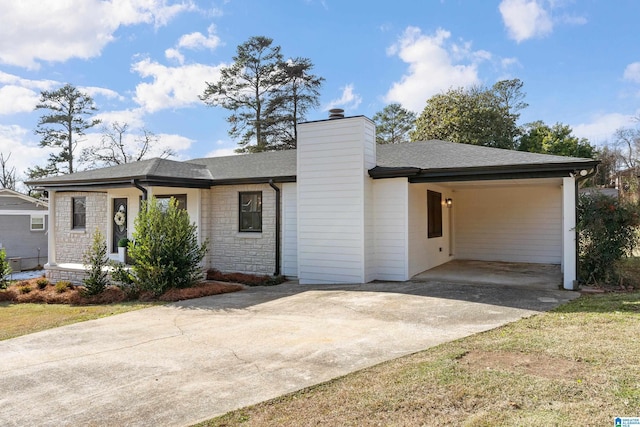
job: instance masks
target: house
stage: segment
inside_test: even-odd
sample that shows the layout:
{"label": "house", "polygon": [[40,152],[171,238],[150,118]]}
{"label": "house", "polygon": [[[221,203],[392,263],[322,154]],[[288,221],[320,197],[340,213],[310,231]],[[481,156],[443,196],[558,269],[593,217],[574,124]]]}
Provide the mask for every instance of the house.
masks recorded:
{"label": "house", "polygon": [[48,245],[47,226],[48,206],[47,202],[33,198],[9,189],[0,189],[0,248],[4,248],[13,271],[18,271],[26,269],[33,269],[47,263]]}
{"label": "house", "polygon": [[92,230],[99,228],[105,233],[113,258],[116,254],[116,243],[121,236],[131,236],[133,223],[142,199],[153,196],[161,200],[176,197],[198,227],[199,239],[210,241],[203,267],[229,271],[296,276],[301,284],[358,283],[376,280],[401,281],[453,259],[465,259],[560,264],[564,275],[564,288],[574,289],[576,274],[576,249],[575,230],[577,181],[596,168],[598,161],[497,149],[439,141],[431,141],[392,145],[375,145],[375,124],[364,116],[354,116],[298,124],[298,150],[179,161],[155,159],[38,180],[30,183],[48,190],[50,223],[48,276],[53,280],[79,280],[81,255],[90,246]]}

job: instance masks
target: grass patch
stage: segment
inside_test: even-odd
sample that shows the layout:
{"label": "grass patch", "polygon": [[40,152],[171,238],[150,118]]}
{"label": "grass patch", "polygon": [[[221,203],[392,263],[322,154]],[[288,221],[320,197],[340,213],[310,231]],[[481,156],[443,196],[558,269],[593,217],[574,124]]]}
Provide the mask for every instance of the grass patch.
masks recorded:
{"label": "grass patch", "polygon": [[0,341],[15,337],[73,323],[100,318],[152,306],[154,303],[127,303],[104,305],[80,306],[74,306],[58,304],[35,304],[31,303],[17,304],[6,302],[0,302]]}
{"label": "grass patch", "polygon": [[583,296],[550,312],[524,319],[499,328],[439,346],[256,405],[238,410],[197,425],[200,426],[273,426],[290,425],[305,426],[330,425],[353,426],[382,425],[450,425],[469,426],[612,425],[614,416],[640,416],[640,341],[632,337],[640,337],[640,292]]}

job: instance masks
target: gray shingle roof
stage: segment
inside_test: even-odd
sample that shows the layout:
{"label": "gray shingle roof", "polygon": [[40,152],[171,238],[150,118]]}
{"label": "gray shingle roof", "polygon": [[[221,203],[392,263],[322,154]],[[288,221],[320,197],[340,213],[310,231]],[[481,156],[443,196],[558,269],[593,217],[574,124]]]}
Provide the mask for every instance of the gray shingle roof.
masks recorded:
{"label": "gray shingle roof", "polygon": [[511,150],[477,146],[437,140],[429,140],[431,141],[377,146],[377,165],[381,167],[413,167],[421,169],[438,169],[503,166],[510,165],[520,165],[581,162],[593,162],[593,159],[586,159],[533,153]]}
{"label": "gray shingle roof", "polygon": [[[183,162],[157,158],[121,165],[29,181],[30,185],[48,186],[81,185],[120,183],[136,179],[149,182],[159,185],[163,182],[170,182],[174,184],[210,185],[256,180],[265,181],[272,178],[278,181],[293,181],[296,175],[296,150],[288,150],[231,156],[194,159]],[[553,165],[580,168],[593,165],[597,162],[592,159],[585,159],[523,152],[433,140],[431,141],[377,146],[377,169],[414,168],[424,171],[435,170],[473,170],[479,168],[493,168],[508,167],[529,169],[533,166]]]}

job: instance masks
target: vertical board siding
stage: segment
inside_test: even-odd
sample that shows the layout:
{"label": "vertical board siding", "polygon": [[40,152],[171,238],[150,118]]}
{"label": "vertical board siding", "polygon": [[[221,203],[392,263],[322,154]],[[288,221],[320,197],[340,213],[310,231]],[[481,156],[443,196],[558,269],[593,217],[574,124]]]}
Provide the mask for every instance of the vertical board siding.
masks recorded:
{"label": "vertical board siding", "polygon": [[390,179],[378,180],[374,182],[375,237],[376,267],[376,279],[380,280],[401,281],[408,279],[407,265],[408,235],[407,212],[408,184],[406,177]]}
{"label": "vertical board siding", "polygon": [[457,190],[455,200],[456,246],[456,258],[493,261],[547,263],[560,264],[562,255],[562,195],[560,187],[550,186],[508,187]]}
{"label": "vertical board siding", "polygon": [[[301,284],[344,283],[358,283],[366,280],[373,272],[372,253],[373,235],[372,231],[373,217],[371,213],[370,199],[371,191],[366,167],[371,161],[375,162],[375,146],[370,140],[374,132],[373,124],[363,116],[342,119],[300,124],[297,154],[297,194],[298,210],[297,214],[298,236],[298,276]],[[365,149],[366,144],[374,147]]]}
{"label": "vertical board siding", "polygon": [[295,183],[286,183],[282,185],[282,274],[289,277],[298,277],[297,247],[297,187]]}

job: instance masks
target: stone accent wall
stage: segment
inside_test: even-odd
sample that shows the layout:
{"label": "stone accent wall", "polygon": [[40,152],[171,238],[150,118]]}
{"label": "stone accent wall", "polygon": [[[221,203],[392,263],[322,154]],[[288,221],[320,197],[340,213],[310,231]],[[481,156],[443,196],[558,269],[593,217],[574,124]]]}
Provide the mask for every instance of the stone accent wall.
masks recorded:
{"label": "stone accent wall", "polygon": [[[80,192],[67,192],[63,193],[56,193],[56,210],[54,230],[56,239],[56,263],[82,263],[84,253],[91,247],[93,232],[98,228],[106,237],[109,212],[106,193]],[[86,226],[84,230],[72,230],[72,197],[86,197]]]}
{"label": "stone accent wall", "polygon": [[[267,184],[220,186],[211,189],[202,191],[202,228],[203,236],[209,239],[209,250],[205,259],[205,265],[226,272],[239,272],[257,274],[273,274],[275,270],[275,191]],[[239,193],[246,191],[262,191],[262,233],[239,232]]]}
{"label": "stone accent wall", "polygon": [[68,268],[48,267],[46,271],[46,275],[47,279],[53,283],[57,283],[59,281],[68,281],[76,285],[84,285],[83,281],[87,276],[87,272],[82,268]]}

